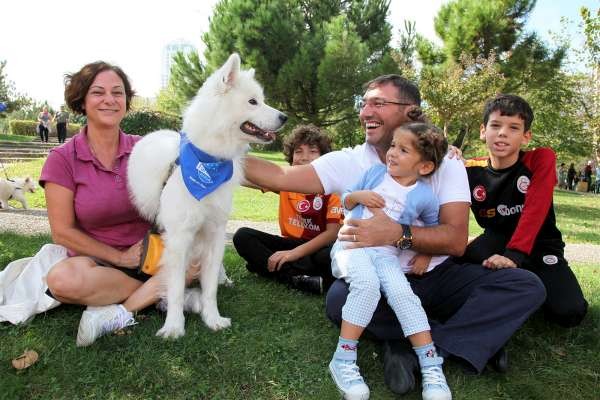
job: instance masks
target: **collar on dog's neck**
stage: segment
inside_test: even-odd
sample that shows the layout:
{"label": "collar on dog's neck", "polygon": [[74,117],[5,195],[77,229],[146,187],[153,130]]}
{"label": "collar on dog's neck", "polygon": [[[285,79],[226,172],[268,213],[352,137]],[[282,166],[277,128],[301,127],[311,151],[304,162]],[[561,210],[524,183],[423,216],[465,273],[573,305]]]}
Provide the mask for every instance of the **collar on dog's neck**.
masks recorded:
{"label": "collar on dog's neck", "polygon": [[182,178],[189,192],[198,200],[211,193],[224,183],[231,179],[233,172],[233,164],[232,160],[222,159],[217,158],[203,151],[190,142],[186,134],[182,130],[180,133],[180,148],[179,157],[175,163],[181,166]]}

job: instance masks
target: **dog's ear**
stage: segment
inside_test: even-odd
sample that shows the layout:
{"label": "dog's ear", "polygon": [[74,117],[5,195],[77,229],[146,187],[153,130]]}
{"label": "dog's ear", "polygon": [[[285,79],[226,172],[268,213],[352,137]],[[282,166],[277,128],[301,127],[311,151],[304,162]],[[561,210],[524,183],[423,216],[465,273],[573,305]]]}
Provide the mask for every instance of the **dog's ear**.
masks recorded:
{"label": "dog's ear", "polygon": [[255,74],[255,69],[253,68],[251,68],[246,71],[249,73],[252,78],[254,78]]}
{"label": "dog's ear", "polygon": [[236,53],[232,53],[228,59],[221,69],[222,73],[222,82],[225,86],[226,91],[233,86],[235,81],[236,81],[240,71],[240,63],[241,63],[239,55]]}

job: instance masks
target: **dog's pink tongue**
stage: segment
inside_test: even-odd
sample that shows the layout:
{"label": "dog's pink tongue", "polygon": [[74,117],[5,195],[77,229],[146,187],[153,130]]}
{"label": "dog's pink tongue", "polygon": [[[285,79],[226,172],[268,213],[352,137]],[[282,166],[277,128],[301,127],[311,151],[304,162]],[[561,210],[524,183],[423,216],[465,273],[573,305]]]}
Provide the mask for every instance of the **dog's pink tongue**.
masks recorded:
{"label": "dog's pink tongue", "polygon": [[269,139],[270,141],[274,141],[276,138],[276,132],[272,131],[266,131],[265,134]]}

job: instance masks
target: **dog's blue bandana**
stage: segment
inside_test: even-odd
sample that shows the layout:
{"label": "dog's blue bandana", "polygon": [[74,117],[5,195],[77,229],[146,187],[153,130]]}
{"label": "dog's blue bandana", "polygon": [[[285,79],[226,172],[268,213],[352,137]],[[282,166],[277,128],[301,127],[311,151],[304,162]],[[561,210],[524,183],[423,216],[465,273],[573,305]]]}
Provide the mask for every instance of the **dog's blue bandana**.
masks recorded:
{"label": "dog's blue bandana", "polygon": [[215,190],[222,184],[226,182],[232,177],[233,171],[233,164],[232,160],[220,159],[214,157],[204,152],[191,143],[184,132],[180,132],[180,148],[179,157],[176,163],[181,166],[182,176],[184,182],[188,190],[198,201]]}

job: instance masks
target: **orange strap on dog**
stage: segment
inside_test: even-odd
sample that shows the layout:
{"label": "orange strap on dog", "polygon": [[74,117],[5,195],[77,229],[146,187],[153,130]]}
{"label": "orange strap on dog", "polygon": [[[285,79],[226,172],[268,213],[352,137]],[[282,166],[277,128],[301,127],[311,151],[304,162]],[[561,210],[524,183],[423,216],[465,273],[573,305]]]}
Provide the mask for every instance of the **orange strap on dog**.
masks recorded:
{"label": "orange strap on dog", "polygon": [[138,270],[142,273],[149,275],[155,275],[160,268],[159,263],[164,247],[160,234],[149,231],[146,235],[143,241],[143,249]]}

